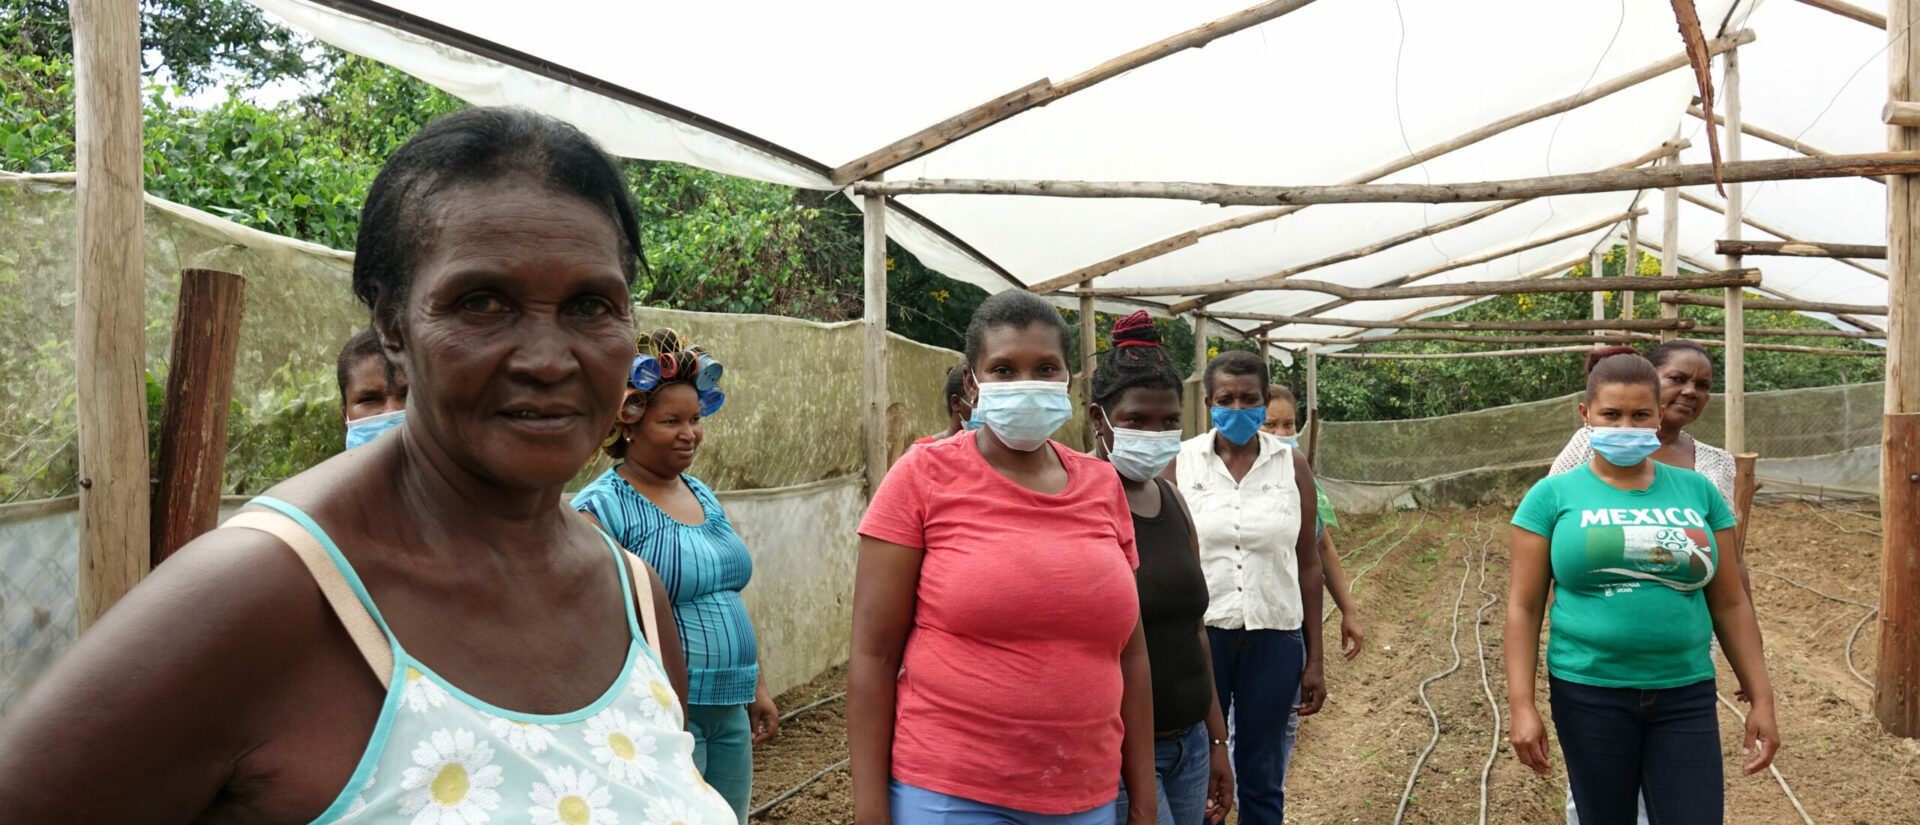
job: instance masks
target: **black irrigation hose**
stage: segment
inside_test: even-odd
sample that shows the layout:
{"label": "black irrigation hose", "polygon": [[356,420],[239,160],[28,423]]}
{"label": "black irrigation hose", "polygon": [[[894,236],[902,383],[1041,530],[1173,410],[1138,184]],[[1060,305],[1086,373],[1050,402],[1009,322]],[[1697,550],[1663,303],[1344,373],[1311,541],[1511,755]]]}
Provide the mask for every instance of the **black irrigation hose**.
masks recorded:
{"label": "black irrigation hose", "polygon": [[1452,615],[1452,631],[1450,642],[1454,657],[1451,666],[1445,670],[1428,677],[1419,684],[1417,692],[1431,719],[1433,731],[1429,743],[1409,769],[1406,786],[1401,797],[1393,823],[1399,825],[1404,819],[1419,772],[1428,758],[1437,747],[1441,736],[1440,717],[1426,693],[1427,686],[1458,671],[1462,660],[1457,642],[1459,610],[1464,601],[1465,588],[1472,569],[1471,561],[1472,557],[1470,542],[1463,538],[1462,543],[1467,551],[1463,556],[1464,563],[1458,593]]}
{"label": "black irrigation hose", "polygon": [[798,715],[844,698],[847,693],[843,692],[808,704],[783,714],[780,718],[781,723],[785,723]]}
{"label": "black irrigation hose", "polygon": [[850,764],[850,756],[821,771],[797,786],[783,793],[766,803],[749,811],[748,819],[758,819],[776,806],[799,793],[800,791],[831,773]]}
{"label": "black irrigation hose", "polygon": [[1749,567],[1749,572],[1756,573],[1778,579],[1827,599],[1867,609],[1867,613],[1857,622],[1847,642],[1844,653],[1846,663],[1852,675],[1863,684],[1870,688],[1874,686],[1872,681],[1863,675],[1853,664],[1853,649],[1859,633],[1867,621],[1877,615],[1878,610],[1876,606],[1853,600],[1835,596],[1798,582],[1786,576],[1757,568]]}
{"label": "black irrigation hose", "polygon": [[1480,578],[1476,588],[1486,599],[1476,613],[1475,635],[1484,694],[1493,713],[1493,729],[1490,738],[1490,748],[1480,776],[1480,800],[1479,825],[1486,825],[1488,804],[1490,771],[1496,760],[1499,748],[1502,719],[1499,703],[1491,688],[1486,656],[1486,649],[1481,630],[1485,610],[1496,603],[1500,597],[1485,589],[1487,570],[1488,549],[1498,530],[1497,526],[1483,542],[1480,555]]}
{"label": "black irrigation hose", "polygon": [[[1401,544],[1414,535],[1424,523],[1428,514],[1426,510],[1420,510],[1420,517],[1412,527],[1396,541],[1381,551],[1379,555],[1371,562],[1365,566],[1349,580],[1349,594],[1353,593],[1362,577],[1370,570],[1379,565],[1383,559]],[[1329,607],[1324,611],[1322,622],[1326,622],[1337,607]]]}

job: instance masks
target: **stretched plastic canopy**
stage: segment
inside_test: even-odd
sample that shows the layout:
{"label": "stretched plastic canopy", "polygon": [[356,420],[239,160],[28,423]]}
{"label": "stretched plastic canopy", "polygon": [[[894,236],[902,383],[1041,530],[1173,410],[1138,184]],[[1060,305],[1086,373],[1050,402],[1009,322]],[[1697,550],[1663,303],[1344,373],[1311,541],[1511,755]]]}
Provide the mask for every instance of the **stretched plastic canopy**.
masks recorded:
{"label": "stretched plastic canopy", "polygon": [[[677,161],[792,186],[834,189],[830,170],[1045,77],[1059,82],[1132,50],[1242,10],[1250,0],[903,3],[894,0],[722,3],[460,0],[250,0],[329,43],[404,70],[474,103],[523,105],[575,122],[619,156]],[[1683,44],[1667,2],[1325,0],[1293,3],[1287,13],[1034,107],[886,171],[886,179],[947,178],[1216,181],[1243,184],[1336,184],[1477,129],[1682,55]],[[1188,232],[1262,210],[1167,200],[912,194],[894,199],[888,233],[934,269],[992,290],[1039,283]],[[1789,1],[1698,0],[1708,38],[1751,29],[1757,39],[1739,50],[1744,121],[1834,153],[1884,151],[1885,32],[1866,24]],[[1381,178],[1379,182],[1467,182],[1602,170],[1641,158],[1678,135],[1692,140],[1684,162],[1706,161],[1704,123],[1686,112],[1698,89],[1683,59],[1671,70],[1571,109],[1531,120]],[[1644,206],[1640,237],[1660,240],[1660,194],[1622,192],[1545,198],[1385,250],[1300,275],[1362,288],[1512,246],[1525,250],[1420,279],[1419,284],[1511,279],[1570,264],[1619,237],[1625,223],[1610,219]],[[1258,278],[1481,210],[1489,204],[1329,204],[1222,232],[1100,276],[1090,286],[1167,288]],[[1865,178],[1746,185],[1747,215],[1802,240],[1885,243],[1885,188]],[[1803,300],[1884,305],[1887,280],[1831,259],[1760,258],[1766,291]],[[1208,302],[1209,311],[1306,314],[1330,302],[1332,295],[1270,289]],[[1678,251],[1715,268],[1723,217],[1683,201]],[[1398,320],[1460,306],[1456,298],[1353,302],[1330,316]],[[1337,325],[1284,325],[1273,335],[1323,337],[1353,332]],[[1192,295],[1107,299],[1106,308],[1142,305],[1162,310]],[[1793,151],[1745,137],[1746,160],[1792,155]],[[1687,191],[1710,204],[1720,199],[1708,186]]]}

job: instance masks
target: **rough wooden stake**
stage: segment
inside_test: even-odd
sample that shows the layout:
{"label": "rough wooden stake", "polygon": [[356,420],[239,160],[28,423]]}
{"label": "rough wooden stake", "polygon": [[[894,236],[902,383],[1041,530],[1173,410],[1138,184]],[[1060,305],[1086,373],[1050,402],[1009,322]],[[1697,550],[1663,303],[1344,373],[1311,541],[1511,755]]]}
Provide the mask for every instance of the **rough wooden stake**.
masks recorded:
{"label": "rough wooden stake", "polygon": [[[1590,294],[1592,319],[1597,322],[1606,320],[1605,297],[1602,290],[1595,290]],[[1600,250],[1596,249],[1590,254],[1589,267],[1589,278],[1601,278],[1604,274],[1604,259],[1603,254]],[[1593,331],[1600,332],[1597,326]]]}
{"label": "rough wooden stake", "polygon": [[887,336],[886,201],[885,197],[869,195],[864,200],[864,320],[863,333],[864,357],[865,433],[867,492],[869,498],[876,492],[888,468],[887,425],[886,413],[888,405],[887,372],[888,340]]}
{"label": "rough wooden stake", "polygon": [[1735,559],[1744,555],[1747,545],[1747,539],[1751,508],[1756,493],[1761,486],[1758,481],[1756,468],[1758,455],[1754,453],[1742,453],[1734,456],[1735,464],[1735,484],[1734,509],[1737,522],[1736,526]]}
{"label": "rough wooden stake", "polygon": [[[1638,216],[1629,219],[1626,240],[1626,254],[1622,275],[1639,275],[1640,246],[1638,235]],[[1622,307],[1619,317],[1623,319],[1631,319],[1635,317],[1634,298],[1635,293],[1630,290],[1621,291]]]}
{"label": "rough wooden stake", "polygon": [[1209,318],[1196,313],[1191,316],[1194,339],[1193,375],[1188,379],[1191,383],[1186,393],[1187,407],[1183,414],[1184,436],[1190,437],[1206,431],[1212,426],[1207,416],[1209,404],[1205,396],[1204,373],[1208,358]]}
{"label": "rough wooden stake", "polygon": [[[1711,164],[1612,170],[1517,179],[1430,184],[1255,185],[1170,181],[1119,181],[925,179],[854,185],[855,192],[894,195],[956,194],[1105,199],[1157,199],[1191,201],[1226,206],[1296,206],[1341,203],[1466,203],[1713,184]],[[1797,157],[1731,162],[1722,165],[1723,183],[1805,180],[1872,175],[1920,173],[1920,151],[1810,157]]]}
{"label": "rough wooden stake", "polygon": [[1758,286],[1761,281],[1759,269],[1742,269],[1732,272],[1661,279],[1639,276],[1547,280],[1530,282],[1510,280],[1363,288],[1322,281],[1298,279],[1249,285],[1245,282],[1158,287],[1136,287],[1081,289],[1077,294],[1104,297],[1131,297],[1222,293],[1252,288],[1264,291],[1306,291],[1338,296],[1346,301],[1393,300],[1426,297],[1596,292],[1623,289],[1657,289],[1663,286],[1684,289]]}
{"label": "rough wooden stake", "polygon": [[1318,403],[1318,367],[1319,347],[1313,346],[1307,349],[1306,382],[1306,416],[1309,426],[1308,462],[1310,469],[1317,467],[1317,448],[1319,437],[1321,412]]}
{"label": "rough wooden stake", "polygon": [[[1743,291],[1735,286],[1724,289],[1726,351],[1723,358],[1722,407],[1725,418],[1723,449],[1735,454],[1746,453],[1746,436],[1744,370],[1744,322]],[[1723,54],[1722,94],[1727,130],[1725,155],[1728,166],[1738,166],[1743,160],[1743,141],[1739,49],[1730,49]],[[1738,241],[1741,237],[1741,216],[1744,207],[1743,187],[1738,179],[1728,175],[1724,185],[1727,199],[1725,239]],[[1737,254],[1725,258],[1727,269],[1737,269],[1743,264]]]}
{"label": "rough wooden stake", "polygon": [[[1784,299],[1747,298],[1743,301],[1745,308],[1752,310],[1766,310],[1826,313],[1830,314],[1887,315],[1890,308],[1883,306],[1847,304]],[[1664,292],[1659,293],[1659,300],[1666,303],[1695,306],[1724,307],[1724,301],[1721,297],[1683,293]]]}
{"label": "rough wooden stake", "polygon": [[[1082,353],[1082,369],[1078,383],[1083,407],[1092,404],[1091,388],[1091,378],[1098,362],[1095,300],[1091,295],[1079,297],[1079,328]],[[1083,444],[1089,452],[1095,451],[1097,440],[1090,410],[1086,418]]]}
{"label": "rough wooden stake", "polygon": [[[1676,260],[1678,237],[1678,199],[1679,191],[1677,187],[1667,187],[1662,190],[1663,208],[1661,251],[1661,277],[1673,277],[1679,274]],[[1678,317],[1677,305],[1659,304],[1662,319],[1673,319]],[[1672,339],[1673,334],[1669,329],[1661,333],[1660,337],[1663,342]],[[1678,165],[1678,155],[1668,160],[1668,165]]]}
{"label": "rough wooden stake", "polygon": [[83,633],[146,574],[150,560],[150,491],[144,381],[144,196],[143,189],[140,8],[136,0],[77,0],[68,7],[73,38],[76,145],[77,284],[75,306],[75,349],[79,462],[79,541],[78,626]]}
{"label": "rough wooden stake", "polygon": [[[1687,56],[1682,53],[1592,86],[1576,94],[1540,105],[1424,148],[1376,168],[1345,179],[1344,183],[1363,183],[1379,179],[1524,125],[1565,112],[1689,65]],[[1292,213],[1303,207],[1285,206],[1234,217],[1166,238],[1087,266],[1061,276],[1034,284],[1031,290],[1043,294],[1087,281],[1192,244],[1202,237],[1271,221]],[[1748,29],[1707,43],[1710,54],[1754,41],[1754,33]]]}
{"label": "rough wooden stake", "polygon": [[191,268],[182,272],[161,418],[157,484],[153,491],[151,562],[156,565],[192,539],[216,527],[223,479],[233,378],[245,301],[246,280],[237,274]]}
{"label": "rough wooden stake", "polygon": [[[1874,702],[1875,715],[1891,735],[1920,738],[1920,178],[1904,175],[1888,180],[1888,294],[1886,375],[1881,463],[1881,511],[1883,515],[1883,557],[1880,600],[1879,653]],[[1889,76],[1888,101],[1910,101],[1920,96],[1920,41],[1909,33],[1920,11],[1911,0],[1889,0],[1887,61]],[[1890,150],[1920,149],[1920,128],[1901,126],[1887,129]]]}

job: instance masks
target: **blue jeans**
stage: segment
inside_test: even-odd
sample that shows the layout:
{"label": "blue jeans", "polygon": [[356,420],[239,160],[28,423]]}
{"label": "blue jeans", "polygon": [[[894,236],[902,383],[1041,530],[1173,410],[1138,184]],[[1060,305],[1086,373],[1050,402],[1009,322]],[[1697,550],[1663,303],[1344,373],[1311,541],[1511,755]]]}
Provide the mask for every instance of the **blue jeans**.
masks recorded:
{"label": "blue jeans", "polygon": [[1297,718],[1294,709],[1305,664],[1304,642],[1300,630],[1230,630],[1207,627],[1215,681],[1222,709],[1227,713],[1232,729],[1232,754],[1240,823],[1244,825],[1283,825],[1285,795],[1284,784]]}
{"label": "blue jeans", "polygon": [[[1205,812],[1210,774],[1210,749],[1205,722],[1195,724],[1175,735],[1154,740],[1155,756],[1157,809],[1156,825],[1201,825]],[[1115,823],[1125,823],[1129,810],[1128,797],[1123,779],[1120,792],[1115,804]]]}
{"label": "blue jeans", "polygon": [[1633,825],[1643,795],[1649,821],[1655,825],[1674,823],[1722,823],[1724,814],[1724,791],[1715,689],[1712,679],[1681,687],[1657,690],[1596,687],[1549,677],[1549,702],[1582,825]]}
{"label": "blue jeans", "polygon": [[966,799],[910,785],[890,778],[889,789],[892,820],[895,825],[1108,825],[1113,822],[1112,801],[1085,811],[1066,814],[1040,814]]}
{"label": "blue jeans", "polygon": [[739,825],[745,825],[749,808],[752,785],[752,749],[750,725],[745,705],[703,705],[691,704],[687,706],[688,718],[687,730],[695,737],[694,764],[708,784],[718,791],[737,816]]}

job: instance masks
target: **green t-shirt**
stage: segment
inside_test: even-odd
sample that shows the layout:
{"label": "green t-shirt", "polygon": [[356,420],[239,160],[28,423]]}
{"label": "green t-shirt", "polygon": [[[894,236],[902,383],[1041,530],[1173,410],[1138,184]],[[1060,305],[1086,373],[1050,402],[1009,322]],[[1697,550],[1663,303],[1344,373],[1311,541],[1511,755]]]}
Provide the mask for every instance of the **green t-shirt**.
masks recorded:
{"label": "green t-shirt", "polygon": [[1554,596],[1547,656],[1549,671],[1557,678],[1592,686],[1649,689],[1679,687],[1715,677],[1708,651],[1713,626],[1703,590],[1714,575],[1718,558],[1712,532],[1734,526],[1736,519],[1713,484],[1699,473],[1656,463],[1654,480],[1645,491],[1621,491],[1598,478],[1589,466],[1539,481],[1528,493],[1511,520],[1513,525],[1549,539]]}

